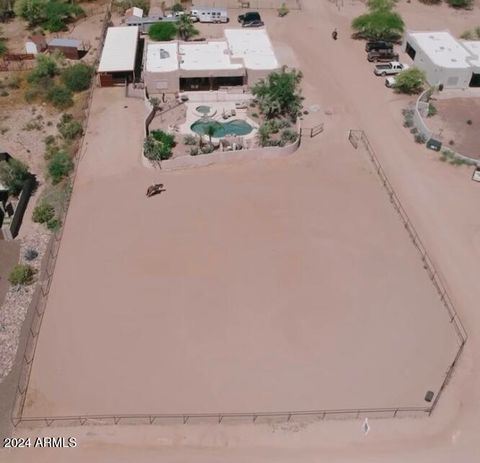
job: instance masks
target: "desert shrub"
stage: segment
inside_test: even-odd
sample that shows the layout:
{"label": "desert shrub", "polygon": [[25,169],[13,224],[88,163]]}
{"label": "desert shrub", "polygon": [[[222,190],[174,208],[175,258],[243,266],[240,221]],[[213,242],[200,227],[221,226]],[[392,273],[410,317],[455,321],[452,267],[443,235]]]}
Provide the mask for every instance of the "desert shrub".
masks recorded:
{"label": "desert shrub", "polygon": [[430,5],[435,4],[439,4],[443,1],[441,0],[418,0],[422,3]]}
{"label": "desert shrub", "polygon": [[425,144],[427,140],[427,139],[425,135],[421,133],[417,133],[414,137],[415,142],[421,144]]}
{"label": "desert shrub", "polygon": [[474,38],[474,33],[470,30],[465,30],[460,36],[461,39],[468,40],[473,40]]}
{"label": "desert shrub", "polygon": [[171,10],[173,12],[180,12],[184,11],[184,7],[178,1],[172,5]]}
{"label": "desert shrub", "polygon": [[81,123],[74,119],[72,115],[67,113],[63,113],[59,123],[57,125],[58,130],[64,139],[69,140],[73,140],[78,137],[80,137],[83,133],[83,129]]}
{"label": "desert shrub", "polygon": [[468,126],[469,124],[471,126],[473,123],[474,122],[470,119],[469,118],[466,122]]}
{"label": "desert shrub", "polygon": [[13,285],[28,285],[33,283],[34,277],[37,271],[33,267],[27,264],[17,264],[10,273],[8,280]]}
{"label": "desert shrub", "polygon": [[158,41],[169,41],[176,37],[177,29],[175,23],[171,22],[160,22],[152,25],[149,30],[148,34],[151,40]]}
{"label": "desert shrub", "polygon": [[472,6],[473,0],[446,0],[449,5],[455,8],[469,8]]}
{"label": "desert shrub", "polygon": [[35,223],[46,223],[50,220],[54,218],[55,214],[55,210],[53,206],[46,202],[42,202],[34,208],[32,218]]}
{"label": "desert shrub", "polygon": [[402,112],[404,119],[403,126],[407,128],[413,127],[413,110],[407,109],[403,109]]}
{"label": "desert shrub", "polygon": [[199,154],[199,148],[196,146],[194,146],[190,148],[190,154],[191,156],[195,156]]}
{"label": "desert shrub", "polygon": [[358,38],[395,40],[401,36],[404,30],[404,22],[399,13],[393,11],[380,9],[378,10],[373,10],[368,13],[359,16],[353,19],[351,26]]}
{"label": "desert shrub", "polygon": [[209,143],[207,143],[203,145],[200,150],[202,153],[203,154],[209,154],[213,152],[214,151],[214,147],[213,144]]}
{"label": "desert shrub", "polygon": [[279,132],[280,128],[280,121],[276,119],[272,119],[268,121],[263,124],[270,134],[275,134]]}
{"label": "desert shrub", "polygon": [[48,173],[51,179],[53,184],[57,184],[63,179],[68,176],[73,169],[74,165],[72,160],[70,156],[66,151],[61,150],[53,154],[48,163],[47,166]]}
{"label": "desert shrub", "polygon": [[418,129],[416,127],[412,127],[410,130],[410,133],[414,135],[418,133]]}
{"label": "desert shrub", "polygon": [[0,93],[0,96],[4,97],[9,96],[9,95],[8,91],[4,90],[3,89]]}
{"label": "desert shrub", "polygon": [[7,161],[0,161],[0,180],[8,189],[11,194],[15,196],[20,193],[24,185],[25,181],[31,177],[31,176],[26,165],[17,159],[12,158]]}
{"label": "desert shrub", "polygon": [[425,80],[425,73],[417,67],[412,67],[401,72],[396,76],[395,83],[394,87],[396,91],[400,93],[411,94],[415,94],[420,93],[423,89],[424,84]]}
{"label": "desert shrub", "polygon": [[427,117],[431,117],[435,116],[438,112],[437,108],[431,103],[429,103],[428,108],[428,110]]}
{"label": "desert shrub", "polygon": [[46,96],[47,100],[52,103],[52,105],[59,109],[65,109],[73,105],[72,92],[66,87],[62,85],[54,85],[49,88]]}
{"label": "desert shrub", "polygon": [[38,253],[35,249],[31,248],[27,248],[24,253],[24,257],[26,259],[24,260],[31,261],[37,258],[38,257]]}
{"label": "desert shrub", "polygon": [[186,134],[188,135],[185,135],[183,141],[185,145],[196,145],[197,143],[197,138],[194,136],[190,134]]}
{"label": "desert shrub", "polygon": [[178,34],[181,39],[186,41],[200,33],[195,27],[192,19],[190,15],[184,14],[179,17],[176,25],[176,29]]}
{"label": "desert shrub", "polygon": [[94,72],[94,68],[84,63],[79,63],[71,66],[63,70],[61,77],[63,82],[67,88],[74,92],[79,92],[88,89],[90,86]]}
{"label": "desert shrub", "polygon": [[290,144],[295,142],[296,141],[298,136],[296,132],[290,129],[285,129],[281,134],[281,140],[287,144]]}
{"label": "desert shrub", "polygon": [[7,53],[8,49],[6,43],[6,41],[0,38],[0,57]]}
{"label": "desert shrub", "polygon": [[34,84],[38,84],[43,83],[44,79],[52,78],[60,73],[59,68],[57,61],[54,57],[49,55],[39,54],[36,59],[36,66],[27,76],[27,82]]}
{"label": "desert shrub", "polygon": [[19,89],[21,85],[22,80],[20,76],[11,76],[8,80],[7,82],[7,86],[11,89]]}
{"label": "desert shrub", "polygon": [[53,218],[46,223],[48,229],[52,231],[55,231],[59,230],[62,224],[61,220],[57,218]]}
{"label": "desert shrub", "polygon": [[286,16],[289,12],[289,10],[285,3],[286,2],[282,3],[280,7],[279,7],[277,11],[279,16],[282,17]]}
{"label": "desert shrub", "polygon": [[172,155],[172,149],[175,143],[175,139],[173,135],[164,132],[160,130],[153,130],[148,137],[144,140],[144,153],[147,158],[151,160],[164,160],[169,159]]}
{"label": "desert shrub", "polygon": [[270,138],[270,134],[269,127],[264,124],[259,127],[257,134],[257,138],[259,145],[263,147],[268,146],[269,146]]}
{"label": "desert shrub", "polygon": [[39,25],[51,32],[56,32],[67,29],[67,24],[84,15],[84,11],[80,6],[73,2],[69,2],[62,0],[17,0],[15,3],[15,10],[16,14],[26,20],[31,28]]}

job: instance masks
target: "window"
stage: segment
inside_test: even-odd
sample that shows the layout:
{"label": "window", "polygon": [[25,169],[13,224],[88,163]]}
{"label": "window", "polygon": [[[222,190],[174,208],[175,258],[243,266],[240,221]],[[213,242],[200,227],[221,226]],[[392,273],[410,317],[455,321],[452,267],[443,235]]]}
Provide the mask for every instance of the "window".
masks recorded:
{"label": "window", "polygon": [[406,52],[410,57],[413,61],[414,60],[416,55],[416,51],[407,41],[406,48]]}
{"label": "window", "polygon": [[470,87],[480,87],[480,74],[472,73],[472,77],[469,84]]}

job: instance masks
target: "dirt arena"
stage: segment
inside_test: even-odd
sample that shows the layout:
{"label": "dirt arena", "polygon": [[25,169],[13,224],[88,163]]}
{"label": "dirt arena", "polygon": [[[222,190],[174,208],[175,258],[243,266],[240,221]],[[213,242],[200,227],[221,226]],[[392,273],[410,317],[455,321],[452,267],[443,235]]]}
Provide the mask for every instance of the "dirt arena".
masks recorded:
{"label": "dirt arena", "polygon": [[[243,412],[411,406],[424,406],[425,391],[437,391],[458,347],[446,313],[423,268],[421,262],[365,155],[350,147],[345,133],[328,149],[322,148],[322,136],[309,142],[317,146],[317,152],[307,156],[299,154],[287,160],[163,173],[138,166],[138,151],[141,139],[142,102],[124,99],[121,89],[99,89],[96,93],[85,155],[80,167],[35,358],[25,416],[40,416],[85,414]],[[144,190],[153,179],[166,183],[167,192],[147,200]],[[117,130],[106,130],[116,119]]]}

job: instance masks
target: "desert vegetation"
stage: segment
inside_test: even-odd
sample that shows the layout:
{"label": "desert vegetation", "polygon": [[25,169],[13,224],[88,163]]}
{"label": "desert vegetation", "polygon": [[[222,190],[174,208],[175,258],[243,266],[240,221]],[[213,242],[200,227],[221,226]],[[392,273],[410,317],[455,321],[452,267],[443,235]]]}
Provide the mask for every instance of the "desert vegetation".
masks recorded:
{"label": "desert vegetation", "polygon": [[425,74],[423,71],[416,67],[412,67],[403,71],[396,76],[395,81],[394,88],[397,92],[401,93],[410,94],[417,94],[421,92],[424,88],[425,83],[426,79]]}
{"label": "desert vegetation", "polygon": [[169,159],[172,155],[172,150],[175,144],[175,139],[174,135],[169,134],[161,130],[153,130],[146,138],[144,141],[144,154],[147,159],[155,161]]}

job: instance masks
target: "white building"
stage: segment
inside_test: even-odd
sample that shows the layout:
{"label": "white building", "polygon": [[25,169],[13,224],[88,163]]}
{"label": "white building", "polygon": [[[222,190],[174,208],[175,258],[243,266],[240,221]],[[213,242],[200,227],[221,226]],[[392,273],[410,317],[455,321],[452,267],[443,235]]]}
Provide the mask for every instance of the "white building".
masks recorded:
{"label": "white building", "polygon": [[404,42],[405,52],[412,58],[414,65],[425,72],[427,80],[430,85],[436,85],[443,84],[444,88],[464,89],[470,87],[480,87],[480,41],[465,41],[454,38],[448,31],[434,32],[414,32],[410,31],[406,33]]}
{"label": "white building", "polygon": [[200,42],[152,42],[147,44],[144,65],[144,80],[150,94],[161,93],[171,93],[187,90],[215,90],[222,87],[242,86],[246,85],[250,86],[273,71],[280,68],[268,35],[264,29],[226,29],[225,34],[225,39]]}
{"label": "white building", "polygon": [[133,80],[134,78],[139,35],[139,28],[136,26],[131,27],[125,26],[123,27],[108,27],[106,36],[98,69],[98,72],[101,86],[111,86],[117,84],[124,84]]}

